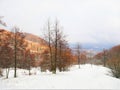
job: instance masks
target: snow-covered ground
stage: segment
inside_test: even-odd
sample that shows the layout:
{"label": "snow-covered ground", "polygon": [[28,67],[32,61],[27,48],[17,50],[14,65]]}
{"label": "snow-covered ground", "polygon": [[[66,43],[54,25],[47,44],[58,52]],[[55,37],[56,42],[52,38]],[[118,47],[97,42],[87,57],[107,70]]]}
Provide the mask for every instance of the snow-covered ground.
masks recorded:
{"label": "snow-covered ground", "polygon": [[18,76],[17,78],[13,78],[13,70],[10,71],[10,74],[9,79],[5,79],[5,77],[1,78],[0,79],[0,89],[120,89],[120,79],[115,78],[111,76],[109,72],[110,70],[107,68],[100,66],[98,66],[86,64],[87,65],[81,65],[81,67],[82,68],[78,69],[78,66],[73,66],[71,69],[71,71],[65,72],[57,72],[56,76],[49,72],[43,73],[41,73],[39,68],[35,69],[32,69],[32,71],[33,75],[29,76],[27,75],[29,71],[20,69],[17,70]]}

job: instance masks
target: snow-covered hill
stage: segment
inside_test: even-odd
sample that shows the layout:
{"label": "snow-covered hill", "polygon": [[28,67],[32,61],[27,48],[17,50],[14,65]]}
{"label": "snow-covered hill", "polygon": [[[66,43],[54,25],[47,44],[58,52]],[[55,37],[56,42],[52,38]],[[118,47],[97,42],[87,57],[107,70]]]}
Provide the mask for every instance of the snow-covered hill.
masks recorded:
{"label": "snow-covered hill", "polygon": [[120,89],[120,79],[117,79],[111,76],[112,75],[108,72],[111,71],[107,68],[100,66],[98,66],[86,64],[87,65],[81,65],[81,67],[82,68],[78,69],[78,66],[73,66],[70,71],[66,72],[57,72],[56,76],[49,72],[43,73],[41,73],[39,68],[35,69],[36,68],[32,69],[32,71],[33,75],[29,76],[27,75],[29,71],[20,69],[17,70],[18,74],[18,76],[17,78],[13,78],[13,70],[10,71],[10,75],[9,79],[1,78],[0,79],[0,89]]}

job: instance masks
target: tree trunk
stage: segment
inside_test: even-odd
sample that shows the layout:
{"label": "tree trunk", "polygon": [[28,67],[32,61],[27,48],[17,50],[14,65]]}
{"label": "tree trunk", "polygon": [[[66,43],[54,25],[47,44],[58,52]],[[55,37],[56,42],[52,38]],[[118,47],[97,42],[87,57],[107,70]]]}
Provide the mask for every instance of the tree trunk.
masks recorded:
{"label": "tree trunk", "polygon": [[62,47],[60,42],[60,50],[59,63],[59,69],[61,73],[62,69],[62,64],[61,60],[62,54],[61,56],[62,52]]}
{"label": "tree trunk", "polygon": [[8,80],[9,72],[10,68],[6,68],[6,77]]}
{"label": "tree trunk", "polygon": [[31,67],[30,69],[31,65],[31,61],[29,57],[29,75],[31,75],[31,71],[30,73]]}
{"label": "tree trunk", "polygon": [[17,47],[16,34],[16,30],[15,33],[15,43],[14,47],[15,53],[14,54],[15,56],[14,60],[15,64],[14,69],[14,78],[16,78],[17,77],[16,72],[17,60],[16,61],[17,57]]}

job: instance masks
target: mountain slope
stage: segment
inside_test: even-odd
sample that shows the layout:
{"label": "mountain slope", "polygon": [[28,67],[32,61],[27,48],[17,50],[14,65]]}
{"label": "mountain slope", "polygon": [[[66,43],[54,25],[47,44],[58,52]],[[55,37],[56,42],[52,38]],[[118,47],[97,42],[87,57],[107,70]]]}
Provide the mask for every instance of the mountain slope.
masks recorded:
{"label": "mountain slope", "polygon": [[46,41],[38,36],[28,33],[25,32],[24,35],[25,33],[25,39],[30,41],[38,43],[42,45],[42,44],[46,44]]}

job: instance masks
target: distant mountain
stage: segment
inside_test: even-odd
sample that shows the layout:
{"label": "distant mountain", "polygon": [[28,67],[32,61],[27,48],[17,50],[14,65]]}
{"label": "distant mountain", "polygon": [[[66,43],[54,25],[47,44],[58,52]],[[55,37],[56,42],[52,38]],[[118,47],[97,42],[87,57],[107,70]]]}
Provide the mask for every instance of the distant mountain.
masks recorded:
{"label": "distant mountain", "polygon": [[[96,51],[102,51],[104,49],[109,49],[116,45],[117,44],[111,43],[102,43],[98,44],[92,43],[82,43],[81,45],[83,49],[91,50],[89,49]],[[75,48],[76,44],[77,43],[69,43],[69,45],[71,48]]]}

